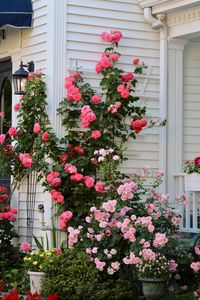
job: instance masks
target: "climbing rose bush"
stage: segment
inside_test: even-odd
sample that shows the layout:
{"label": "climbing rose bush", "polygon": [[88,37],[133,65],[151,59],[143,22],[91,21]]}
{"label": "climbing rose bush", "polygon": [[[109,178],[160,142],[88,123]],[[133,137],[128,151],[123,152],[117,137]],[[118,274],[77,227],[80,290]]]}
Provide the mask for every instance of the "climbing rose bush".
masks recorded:
{"label": "climbing rose bush", "polygon": [[112,168],[108,168],[108,164],[100,164],[103,160],[107,161],[112,158],[101,154],[97,157],[94,153],[98,144],[99,149],[112,149],[113,153],[112,159],[115,163],[114,169],[125,159],[123,154],[125,147],[124,143],[131,139],[135,139],[139,133],[146,128],[154,126],[155,122],[145,120],[146,107],[138,104],[139,97],[136,95],[137,75],[143,73],[146,66],[137,59],[134,59],[132,72],[126,72],[116,66],[121,56],[118,49],[118,44],[122,37],[122,33],[118,31],[114,31],[110,33],[105,32],[101,34],[102,39],[110,44],[105,50],[95,68],[97,74],[101,75],[100,84],[101,91],[96,91],[84,80],[83,75],[79,70],[73,73],[65,79],[66,98],[62,101],[58,112],[62,115],[63,125],[66,129],[67,133],[60,141],[62,146],[60,158],[54,165],[47,175],[45,184],[46,188],[50,193],[53,201],[57,206],[58,214],[68,210],[73,212],[74,217],[71,221],[76,221],[85,216],[90,206],[94,204],[96,205],[102,201],[99,196],[98,186],[102,179],[100,174],[108,181],[112,180]]}

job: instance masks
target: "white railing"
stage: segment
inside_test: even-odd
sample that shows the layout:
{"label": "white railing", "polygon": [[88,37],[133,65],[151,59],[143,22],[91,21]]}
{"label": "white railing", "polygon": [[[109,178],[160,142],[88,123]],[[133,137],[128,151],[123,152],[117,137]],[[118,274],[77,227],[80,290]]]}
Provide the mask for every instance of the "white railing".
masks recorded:
{"label": "white railing", "polygon": [[180,213],[182,218],[181,217],[180,230],[181,232],[196,233],[200,232],[200,191],[185,191],[184,180],[184,176],[186,175],[182,174],[184,173],[174,174],[175,184],[175,195],[180,195],[183,193],[185,193],[188,200],[188,203],[187,203],[184,208],[181,204],[176,204],[176,208],[178,209]]}

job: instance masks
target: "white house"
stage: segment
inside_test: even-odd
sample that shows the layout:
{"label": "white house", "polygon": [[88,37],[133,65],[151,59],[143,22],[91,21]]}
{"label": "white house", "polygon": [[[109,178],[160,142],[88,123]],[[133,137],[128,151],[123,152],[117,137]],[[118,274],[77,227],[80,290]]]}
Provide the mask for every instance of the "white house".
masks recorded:
{"label": "white house", "polygon": [[[140,85],[139,94],[142,100],[147,105],[148,117],[167,118],[168,122],[167,126],[160,129],[153,129],[130,144],[128,152],[129,162],[123,165],[123,171],[130,173],[132,169],[136,169],[148,165],[153,168],[163,170],[167,177],[162,187],[163,192],[167,191],[173,195],[183,191],[183,177],[181,173],[183,160],[192,159],[199,154],[200,148],[200,46],[200,0],[68,0],[33,0],[33,22],[31,28],[22,28],[28,24],[22,24],[17,28],[10,27],[5,15],[5,8],[7,1],[0,0],[0,7],[4,7],[0,13],[0,72],[0,85],[1,107],[3,102],[3,84],[6,78],[11,81],[11,74],[18,70],[21,59],[25,64],[33,59],[36,69],[40,69],[47,75],[48,101],[48,113],[57,134],[61,135],[62,131],[60,120],[56,114],[56,109],[64,94],[63,84],[65,75],[71,70],[75,69],[76,63],[81,66],[86,78],[96,87],[98,83],[98,77],[94,71],[94,67],[105,45],[99,36],[101,32],[117,29],[123,32],[123,38],[120,44],[120,50],[123,56],[120,61],[121,67],[126,70],[131,70],[133,57],[140,57],[148,66],[147,74],[139,79]],[[182,230],[196,232],[200,221],[197,216],[200,206],[199,192],[192,193],[191,201],[186,210]],[[24,184],[13,199],[13,205],[19,209],[18,229],[21,239],[25,239],[27,234],[26,229],[27,216],[26,199],[26,185]],[[37,204],[44,204],[46,225],[49,225],[49,218],[51,214],[51,205],[49,195],[43,194],[42,189],[38,187],[36,200],[34,228],[34,233],[40,236],[40,223],[41,215],[37,210]],[[12,95],[12,104],[18,101],[17,96]],[[12,111],[12,121],[16,123],[16,116]],[[13,2],[14,7],[19,0]],[[32,1],[24,0],[28,3]]]}

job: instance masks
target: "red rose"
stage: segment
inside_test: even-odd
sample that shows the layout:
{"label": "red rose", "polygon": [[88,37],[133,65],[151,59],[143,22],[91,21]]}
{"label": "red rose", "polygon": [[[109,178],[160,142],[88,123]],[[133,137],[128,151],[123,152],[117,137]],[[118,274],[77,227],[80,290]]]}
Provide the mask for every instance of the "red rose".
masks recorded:
{"label": "red rose", "polygon": [[131,122],[131,127],[136,131],[134,132],[139,133],[143,128],[144,127],[147,125],[147,121],[144,119],[140,120],[136,120]]}
{"label": "red rose", "polygon": [[196,166],[200,166],[200,157],[196,157],[194,161],[194,162]]}

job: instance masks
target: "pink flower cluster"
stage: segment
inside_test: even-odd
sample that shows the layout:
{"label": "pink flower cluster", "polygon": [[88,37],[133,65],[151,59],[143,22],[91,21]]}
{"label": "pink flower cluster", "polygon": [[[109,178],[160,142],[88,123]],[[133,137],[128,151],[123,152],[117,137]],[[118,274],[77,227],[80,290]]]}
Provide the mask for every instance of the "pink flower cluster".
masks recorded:
{"label": "pink flower cluster", "polygon": [[128,182],[124,184],[119,186],[117,190],[117,192],[121,197],[122,200],[125,201],[133,198],[134,194],[134,193],[137,189],[137,184],[136,184],[133,182],[128,183]]}
{"label": "pink flower cluster", "polygon": [[156,233],[155,236],[155,238],[153,242],[154,247],[159,248],[161,248],[165,246],[168,241],[168,237],[167,239],[166,234],[158,233]]}
{"label": "pink flower cluster", "polygon": [[107,52],[106,54],[103,54],[101,59],[96,65],[96,69],[95,67],[96,73],[101,73],[103,69],[108,69],[113,66],[114,63],[119,59],[120,55],[117,53],[111,53]]}
{"label": "pink flower cluster", "polygon": [[81,101],[82,97],[82,95],[79,88],[76,86],[75,85],[75,79],[78,77],[76,76],[81,77],[77,75],[77,74],[81,75],[78,73],[76,73],[76,75],[69,77],[68,76],[65,80],[65,88],[67,89],[67,93],[66,97],[70,102],[74,100],[76,102],[77,102]]}
{"label": "pink flower cluster", "polygon": [[64,201],[64,197],[61,193],[61,192],[58,191],[54,189],[50,191],[51,196],[52,200],[58,203],[63,203]]}
{"label": "pink flower cluster", "polygon": [[72,246],[77,243],[80,232],[80,230],[78,229],[74,229],[73,227],[69,227],[68,230],[68,247],[70,248],[74,247]]}
{"label": "pink flower cluster", "polygon": [[17,133],[17,131],[15,127],[10,127],[8,131],[8,133],[10,136],[11,137],[15,137]]}
{"label": "pink flower cluster", "polygon": [[83,127],[84,128],[88,128],[92,122],[94,122],[96,119],[96,115],[94,113],[91,109],[89,105],[84,105],[81,110],[81,116],[80,114],[81,123]]}
{"label": "pink flower cluster", "polygon": [[95,138],[95,140],[100,138],[101,136],[101,132],[98,130],[94,130],[93,132],[92,130],[91,136],[94,140]]}
{"label": "pink flower cluster", "polygon": [[126,99],[130,96],[130,90],[132,86],[129,82],[128,84],[120,84],[117,88],[118,93],[120,93],[121,97],[121,98]]}
{"label": "pink flower cluster", "polygon": [[64,170],[69,174],[71,174],[70,179],[75,182],[79,182],[83,180],[86,186],[86,187],[90,188],[94,186],[94,180],[93,178],[89,176],[85,176],[77,172],[77,168],[73,165],[71,164],[67,164],[64,166]]}
{"label": "pink flower cluster", "polygon": [[127,82],[133,80],[135,78],[135,74],[131,73],[133,72],[127,72],[129,73],[125,73],[121,74],[121,78],[123,82]]}
{"label": "pink flower cluster", "polygon": [[130,252],[130,256],[128,258],[127,256],[124,258],[123,259],[124,264],[129,265],[129,264],[132,265],[137,265],[139,261],[139,257],[138,257],[132,252]]}
{"label": "pink flower cluster", "polygon": [[119,101],[115,102],[114,104],[112,104],[107,108],[108,112],[111,112],[113,114],[117,112],[118,110],[122,105],[123,104]]}
{"label": "pink flower cluster", "polygon": [[69,221],[72,219],[73,215],[71,211],[65,211],[60,215],[59,224],[61,229],[64,230],[66,227]]}
{"label": "pink flower cluster", "polygon": [[28,252],[29,251],[31,247],[30,243],[26,242],[23,242],[21,245],[21,249],[26,252]]}
{"label": "pink flower cluster", "polygon": [[57,187],[61,185],[61,179],[59,178],[60,174],[60,173],[52,171],[47,175],[47,182],[51,185]]}
{"label": "pink flower cluster", "polygon": [[39,123],[35,123],[33,128],[33,132],[37,134],[40,133],[41,129],[41,127]]}
{"label": "pink flower cluster", "polygon": [[96,95],[94,95],[91,97],[91,101],[93,104],[97,104],[101,103],[102,100],[100,96]]}
{"label": "pink flower cluster", "polygon": [[116,43],[117,43],[121,40],[122,36],[122,33],[119,31],[111,31],[111,33],[103,32],[101,35],[102,39],[107,42]]}
{"label": "pink flower cluster", "polygon": [[23,153],[19,154],[19,158],[22,164],[27,168],[31,168],[33,163],[32,160],[32,159],[29,153],[27,153],[21,154]]}
{"label": "pink flower cluster", "polygon": [[194,272],[199,272],[200,270],[200,262],[195,262],[191,263],[190,267],[192,268]]}
{"label": "pink flower cluster", "polygon": [[15,219],[17,214],[17,210],[11,207],[7,207],[2,209],[1,208],[0,216],[0,220],[8,220],[12,222],[16,220]]}

